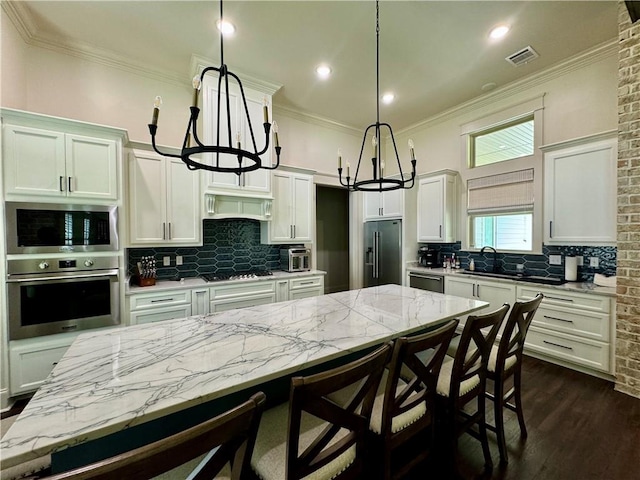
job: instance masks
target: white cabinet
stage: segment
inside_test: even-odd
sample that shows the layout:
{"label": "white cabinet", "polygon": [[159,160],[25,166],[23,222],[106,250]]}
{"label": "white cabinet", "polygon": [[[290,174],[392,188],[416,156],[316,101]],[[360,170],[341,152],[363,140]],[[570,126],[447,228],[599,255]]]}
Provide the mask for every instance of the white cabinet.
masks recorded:
{"label": "white cabinet", "polygon": [[111,139],[72,134],[19,125],[6,124],[4,128],[4,145],[3,158],[5,181],[5,189],[7,196],[18,195],[94,200],[118,200],[118,161],[120,157],[118,141]]}
{"label": "white cabinet", "polygon": [[418,242],[451,243],[456,241],[457,203],[457,173],[452,171],[445,171],[438,174],[419,177],[418,184],[417,226],[418,236]]}
{"label": "white cabinet", "polygon": [[613,350],[611,346],[612,332],[611,320],[613,310],[612,301],[609,297],[590,294],[567,292],[555,289],[548,289],[529,287],[517,287],[518,300],[527,300],[533,298],[537,292],[543,293],[544,298],[534,317],[525,341],[525,351],[550,361],[582,370],[602,372],[610,374],[614,374]]}
{"label": "white cabinet", "polygon": [[312,242],[312,223],[314,216],[312,208],[313,204],[313,176],[306,173],[298,173],[280,168],[272,174],[273,201],[272,210],[272,218],[270,222],[261,222],[261,241],[268,244],[287,243],[307,243]]}
{"label": "white cabinet", "polygon": [[289,281],[289,300],[294,300],[323,295],[324,293],[324,276],[318,275],[319,276],[302,277],[294,278]]}
{"label": "white cabinet", "polygon": [[154,153],[136,150],[129,157],[129,210],[130,222],[129,245],[158,245],[171,244],[196,245],[201,243],[201,226],[199,202],[199,189],[200,179],[198,171],[190,171],[180,159],[163,157]]}
{"label": "white cabinet", "polygon": [[[220,140],[217,139],[218,123],[218,100],[217,81],[212,81],[214,77],[206,76],[203,83],[203,110],[204,126],[203,141],[207,144],[216,144],[235,147],[239,140],[243,149],[253,152],[262,150],[266,143],[263,112],[263,102],[271,103],[271,95],[245,88],[246,105],[250,121],[247,121],[247,116],[239,89],[232,83],[229,87],[229,110],[231,117],[231,125],[227,120],[227,107],[225,93],[220,94]],[[239,175],[232,173],[223,173],[204,171],[205,187],[206,192],[233,191],[241,191],[249,195],[268,195],[271,189],[270,182],[270,170],[259,169]],[[212,154],[207,157],[207,162],[227,167],[237,167],[237,158],[222,154],[219,158]],[[260,156],[263,165],[270,166],[273,146],[273,142],[270,138],[270,145],[266,152]],[[243,159],[243,166],[252,165],[254,161]],[[273,118],[269,112],[270,123]]]}
{"label": "white cabinet", "polygon": [[274,303],[276,299],[275,281],[258,281],[252,282],[231,283],[210,288],[210,312],[214,313],[233,309]]}
{"label": "white cabinet", "polygon": [[363,202],[364,206],[364,220],[391,218],[400,218],[403,216],[404,202],[404,189],[400,189],[383,192],[364,192]]}
{"label": "white cabinet", "polygon": [[544,193],[545,243],[565,245],[592,245],[616,243],[616,226],[617,138],[602,140],[546,152],[544,163]]}
{"label": "white cabinet", "polygon": [[130,315],[130,325],[142,324],[187,317],[192,315],[192,291],[189,289],[178,289],[176,290],[171,290],[134,293],[127,297],[127,310]]}
{"label": "white cabinet", "polygon": [[280,302],[289,300],[289,280],[279,279],[275,281],[276,297],[276,302]]}
{"label": "white cabinet", "polygon": [[489,306],[482,310],[483,314],[500,308],[505,302],[512,306],[516,297],[516,285],[505,282],[496,282],[488,280],[481,280],[459,276],[449,275],[445,277],[445,294],[450,295],[459,296],[467,298],[473,298],[489,302]]}

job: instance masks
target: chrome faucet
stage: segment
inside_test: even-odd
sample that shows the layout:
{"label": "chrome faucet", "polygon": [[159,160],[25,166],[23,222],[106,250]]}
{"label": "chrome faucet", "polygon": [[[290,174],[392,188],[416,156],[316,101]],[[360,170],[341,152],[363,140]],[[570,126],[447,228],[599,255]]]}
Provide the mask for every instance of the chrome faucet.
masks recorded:
{"label": "chrome faucet", "polygon": [[495,248],[490,246],[483,246],[480,251],[481,254],[484,254],[485,250],[492,250],[493,252],[493,273],[498,273],[499,269],[497,261],[497,252]]}

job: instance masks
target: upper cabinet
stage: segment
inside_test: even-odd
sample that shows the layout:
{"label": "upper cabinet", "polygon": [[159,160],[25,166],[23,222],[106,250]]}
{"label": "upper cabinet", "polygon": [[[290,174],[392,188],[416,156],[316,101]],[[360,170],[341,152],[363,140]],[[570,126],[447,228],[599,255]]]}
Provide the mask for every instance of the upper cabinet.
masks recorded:
{"label": "upper cabinet", "polygon": [[312,229],[314,214],[312,209],[313,203],[313,175],[306,173],[301,169],[286,169],[286,167],[280,167],[272,173],[273,202],[272,211],[272,220],[261,223],[261,243],[274,244],[283,243],[287,244],[296,243],[307,243],[312,242]]}
{"label": "upper cabinet", "polygon": [[456,172],[448,170],[434,174],[419,176],[418,187],[417,224],[418,242],[447,243],[452,243],[456,241],[457,203],[457,180],[458,176]]}
{"label": "upper cabinet", "polygon": [[571,142],[545,148],[544,169],[544,208],[545,230],[544,235],[546,244],[576,245],[591,245],[616,244],[616,188],[617,138],[610,138],[602,140]]}
{"label": "upper cabinet", "polygon": [[[246,100],[249,122],[239,89],[233,84],[229,84],[229,104],[226,103],[226,97],[223,92],[218,100],[217,82],[211,81],[210,77],[205,77],[203,84],[203,96],[204,126],[203,141],[207,144],[233,145],[240,143],[243,149],[250,151],[262,150],[266,142],[263,107],[265,100],[269,106],[269,121],[272,123],[271,106],[271,95],[246,88],[244,90]],[[233,173],[222,173],[205,171],[204,176],[205,191],[214,193],[225,192],[239,192],[251,196],[268,196],[271,190],[269,170],[259,169],[238,175]],[[214,154],[208,154],[207,162],[214,165],[217,161],[223,167],[237,167],[237,159],[227,155],[218,157]],[[270,138],[269,148],[261,157],[263,165],[270,166],[273,146]],[[251,160],[243,159],[243,165],[248,166],[252,164]],[[231,125],[227,120],[227,107],[231,117]],[[220,106],[220,119],[216,117]],[[220,137],[216,138],[218,130]]]}
{"label": "upper cabinet", "polygon": [[402,218],[404,206],[404,189],[399,189],[382,192],[364,192],[363,202],[364,206],[364,221],[391,218]]}
{"label": "upper cabinet", "polygon": [[151,152],[136,150],[129,157],[129,217],[130,221],[129,238],[129,245],[201,245],[201,224],[199,203],[199,194],[200,176],[198,171],[188,170],[185,164],[179,159],[161,156]]}
{"label": "upper cabinet", "polygon": [[6,197],[12,199],[48,198],[66,201],[89,200],[93,202],[108,201],[115,201],[119,199],[119,164],[121,156],[122,140],[113,135],[113,129],[104,128],[53,118],[48,125],[46,117],[19,112],[14,116],[11,111],[3,110],[3,162]]}

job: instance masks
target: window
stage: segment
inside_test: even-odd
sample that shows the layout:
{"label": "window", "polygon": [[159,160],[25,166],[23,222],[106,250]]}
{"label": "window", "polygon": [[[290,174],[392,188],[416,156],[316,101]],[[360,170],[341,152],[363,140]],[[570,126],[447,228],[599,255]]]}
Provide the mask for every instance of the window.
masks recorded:
{"label": "window", "polygon": [[534,151],[534,115],[530,115],[501,125],[474,133],[470,135],[470,167],[473,168],[533,155]]}
{"label": "window", "polygon": [[480,248],[484,246],[491,246],[499,250],[533,251],[533,220],[534,198],[534,169],[527,169],[477,178],[469,180],[467,184],[467,210],[469,221],[468,229],[469,233],[469,247],[474,248]]}

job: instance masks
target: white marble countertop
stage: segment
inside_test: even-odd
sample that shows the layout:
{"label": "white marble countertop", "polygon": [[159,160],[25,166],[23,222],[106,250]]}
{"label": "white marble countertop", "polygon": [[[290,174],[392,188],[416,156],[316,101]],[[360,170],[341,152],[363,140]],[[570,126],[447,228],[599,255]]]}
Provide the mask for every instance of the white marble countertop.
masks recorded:
{"label": "white marble countertop", "polygon": [[569,292],[582,293],[586,293],[611,297],[616,297],[616,288],[599,286],[589,282],[569,282],[559,285],[551,285],[533,282],[521,282],[517,280],[506,278],[497,278],[493,277],[467,274],[461,269],[430,268],[418,266],[417,264],[410,264],[406,266],[408,272],[414,272],[446,276],[452,275],[457,276],[463,276],[467,278],[474,278],[480,280],[486,280],[494,282],[515,284],[524,286],[529,285],[536,285],[545,288]]}
{"label": "white marble countertop", "polygon": [[3,468],[116,432],[223,396],[383,342],[406,333],[478,310],[486,306],[486,302],[445,295],[394,285],[381,286],[200,316],[81,334],[74,342],[0,442]]}
{"label": "white marble countertop", "polygon": [[269,281],[319,275],[326,275],[326,271],[316,270],[295,272],[277,271],[272,271],[273,275],[263,276],[247,279],[224,280],[212,282],[207,282],[203,279],[199,277],[185,277],[183,282],[172,280],[159,280],[155,285],[146,287],[141,287],[137,285],[128,285],[125,292],[126,295],[155,292],[159,291],[168,290],[197,288],[205,286],[211,287],[228,284],[246,282]]}

